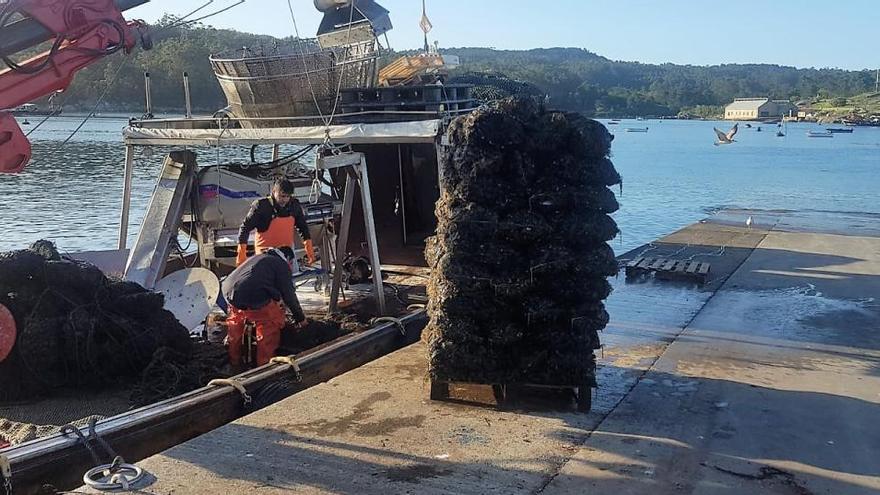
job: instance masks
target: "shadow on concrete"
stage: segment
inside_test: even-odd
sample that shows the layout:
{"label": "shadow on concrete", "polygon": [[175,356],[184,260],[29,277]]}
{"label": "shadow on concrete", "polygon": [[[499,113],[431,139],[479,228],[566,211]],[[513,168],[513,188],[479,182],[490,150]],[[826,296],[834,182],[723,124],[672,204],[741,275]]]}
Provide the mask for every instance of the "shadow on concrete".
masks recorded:
{"label": "shadow on concrete", "polygon": [[[570,469],[543,493],[576,493],[561,489],[579,486],[587,493],[613,493],[621,487],[621,477],[631,485],[625,493],[688,493],[703,482],[720,483],[718,494],[729,488],[757,483],[768,489],[776,485],[788,488],[778,493],[810,494],[812,485],[823,484],[831,489],[820,493],[876,493],[851,477],[873,477],[874,486],[880,485],[880,465],[876,461],[880,445],[880,429],[876,428],[876,418],[880,418],[880,404],[851,397],[823,393],[782,390],[723,380],[686,377],[675,374],[650,372],[592,435]],[[564,479],[569,473],[575,473],[574,479]],[[577,475],[589,472],[598,476]],[[563,432],[559,440],[568,438]]]}
{"label": "shadow on concrete", "polygon": [[[487,462],[465,463],[443,457],[444,444],[425,445],[423,451],[436,451],[439,455],[420,455],[394,450],[394,432],[389,431],[380,448],[335,441],[334,436],[360,435],[355,431],[300,431],[290,424],[277,428],[259,428],[238,424],[227,425],[223,435],[210,434],[166,452],[164,456],[199,467],[223,479],[246,481],[256,489],[294,490],[308,488],[346,494],[373,493],[537,493],[615,493],[625,482],[628,493],[688,493],[700,484],[712,483],[718,493],[748,493],[757,492],[810,494],[813,483],[830,483],[836,493],[870,493],[865,487],[844,478],[848,475],[880,477],[880,467],[874,461],[880,435],[872,419],[880,416],[880,405],[852,398],[819,393],[786,391],[721,380],[694,379],[673,374],[651,373],[596,431],[582,430],[578,435],[586,444],[580,455],[570,460],[563,474],[555,478],[557,466],[567,459],[535,459],[527,469],[522,468],[523,459],[501,453]],[[576,439],[570,430],[561,429],[551,434],[566,444]],[[547,452],[568,458],[572,452]],[[431,428],[420,423],[405,428]]]}
{"label": "shadow on concrete", "polygon": [[[297,435],[294,431],[252,427],[238,424],[229,424],[223,439],[235,439],[235,444],[229,445],[204,438],[197,449],[189,448],[186,444],[163,454],[168,457],[200,467],[224,479],[245,481],[253,484],[252,489],[271,488],[294,491],[307,487],[340,494],[386,493],[481,493],[486,480],[500,480],[506,493],[511,493],[525,487],[521,478],[515,472],[490,464],[472,465],[428,456],[416,455],[395,451],[391,448],[377,448],[338,442],[331,439]],[[213,443],[218,454],[206,457],[203,447]],[[259,451],[249,451],[247,445],[260,445]],[[445,448],[441,445],[437,445],[438,453]]]}

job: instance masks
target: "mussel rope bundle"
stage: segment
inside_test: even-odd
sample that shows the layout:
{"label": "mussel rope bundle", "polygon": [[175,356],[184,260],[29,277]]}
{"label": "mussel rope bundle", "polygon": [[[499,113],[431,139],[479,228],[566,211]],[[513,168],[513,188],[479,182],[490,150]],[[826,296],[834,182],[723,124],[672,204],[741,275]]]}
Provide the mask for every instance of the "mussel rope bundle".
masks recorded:
{"label": "mussel rope bundle", "polygon": [[586,383],[595,386],[595,350],[600,347],[598,333],[609,321],[602,301],[612,292],[607,277],[617,273],[617,263],[608,242],[619,232],[610,216],[619,206],[610,187],[621,180],[608,157],[612,137],[600,123],[574,114],[549,111],[530,98],[500,100],[453,121],[447,131],[449,145],[443,148],[441,158],[442,195],[436,206],[438,225],[436,235],[427,242],[426,254],[431,270],[428,311],[430,319],[425,336],[428,349],[430,376],[435,382],[464,382],[490,384],[532,384],[579,387]]}
{"label": "mussel rope bundle", "polygon": [[0,364],[0,403],[42,396],[57,388],[72,387],[97,387],[122,383],[135,384],[140,382],[143,372],[158,356],[172,356],[184,362],[191,354],[191,344],[188,332],[171,313],[163,309],[164,298],[134,283],[110,280],[96,267],[62,258],[50,242],[40,241],[27,250],[0,253],[0,303],[12,312],[17,330],[15,345],[9,355]]}

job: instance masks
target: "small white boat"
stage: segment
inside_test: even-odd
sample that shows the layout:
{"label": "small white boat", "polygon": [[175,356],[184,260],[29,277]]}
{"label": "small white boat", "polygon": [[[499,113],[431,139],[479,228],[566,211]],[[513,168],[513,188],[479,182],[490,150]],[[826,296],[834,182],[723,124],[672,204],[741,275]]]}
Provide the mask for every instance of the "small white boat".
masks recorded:
{"label": "small white boat", "polygon": [[640,128],[642,127],[638,128],[626,128],[625,131],[628,132],[640,132],[644,133],[648,132],[649,128],[647,127]]}
{"label": "small white boat", "polygon": [[834,134],[830,132],[826,131],[808,131],[807,136],[813,138],[833,138]]}

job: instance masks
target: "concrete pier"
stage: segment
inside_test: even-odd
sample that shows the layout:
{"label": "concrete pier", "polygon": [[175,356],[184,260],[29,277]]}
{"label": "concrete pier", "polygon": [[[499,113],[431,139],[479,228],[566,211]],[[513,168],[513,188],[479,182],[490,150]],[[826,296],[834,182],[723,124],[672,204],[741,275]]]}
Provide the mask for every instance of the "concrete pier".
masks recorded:
{"label": "concrete pier", "polygon": [[148,493],[316,493],[601,494],[880,494],[880,294],[880,219],[872,215],[728,210],[621,257],[627,259],[641,254],[711,262],[710,280],[702,287],[655,281],[627,283],[621,275],[607,304],[612,321],[603,336],[599,381],[591,414],[536,408],[519,411],[429,401],[424,348],[418,343],[139,463],[152,477]]}

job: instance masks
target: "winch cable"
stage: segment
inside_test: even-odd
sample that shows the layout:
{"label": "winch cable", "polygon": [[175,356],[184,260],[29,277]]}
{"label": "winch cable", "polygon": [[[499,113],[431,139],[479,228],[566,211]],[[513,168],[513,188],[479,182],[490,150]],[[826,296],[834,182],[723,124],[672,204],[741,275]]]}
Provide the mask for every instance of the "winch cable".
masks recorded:
{"label": "winch cable", "polygon": [[[355,1],[351,2],[349,21],[346,35],[345,50],[346,56],[342,63],[342,68],[339,77],[337,85],[333,108],[325,129],[325,136],[329,142],[329,131],[338,108],[338,104],[340,99],[342,83],[345,78],[346,67],[351,64],[352,55],[351,54],[351,39],[353,23],[353,17],[355,9]],[[365,18],[366,18],[360,10],[357,11]]]}
{"label": "winch cable", "polygon": [[185,18],[210,5],[215,0],[210,0],[186,16],[174,23],[162,29],[169,29],[193,24],[227,11],[246,2],[244,0],[239,0],[235,3],[209,14],[207,14],[201,17],[189,20],[185,22],[180,22]]}
{"label": "winch cable", "polygon": [[[301,38],[291,0],[287,0],[288,7],[294,28],[297,43],[303,63],[305,63],[306,55],[302,43],[303,39]],[[322,122],[326,125],[327,121],[321,110],[313,84],[310,75],[310,71],[306,69],[305,73],[310,93],[319,116]]]}
{"label": "winch cable", "polygon": [[[353,17],[356,8],[353,1],[350,6],[349,21],[346,34],[346,47],[345,54],[337,83],[333,106],[329,117],[325,116],[322,111],[308,70],[306,72],[307,83],[316,109],[325,127],[325,138],[321,150],[317,153],[313,180],[308,201],[312,204],[316,204],[320,198],[320,182],[317,162],[323,149],[332,148],[330,136],[330,129],[336,114],[341,93],[341,88],[347,66],[350,65],[349,60],[351,52],[350,46],[353,24]],[[299,31],[291,0],[287,2],[297,40],[302,40]],[[302,43],[297,43],[303,60],[306,58]]]}

